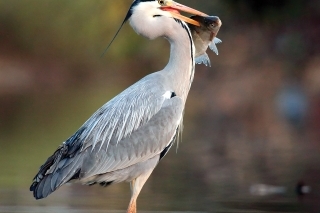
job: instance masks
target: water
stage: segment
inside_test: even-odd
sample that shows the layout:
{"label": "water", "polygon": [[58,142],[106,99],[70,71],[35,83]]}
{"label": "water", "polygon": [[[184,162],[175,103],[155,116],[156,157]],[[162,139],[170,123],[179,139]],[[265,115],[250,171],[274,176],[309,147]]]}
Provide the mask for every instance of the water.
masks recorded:
{"label": "water", "polygon": [[[129,184],[124,183],[115,185],[105,188],[98,186],[65,185],[45,199],[35,201],[29,189],[32,179],[39,167],[58,145],[68,137],[98,108],[114,94],[97,93],[98,89],[93,92],[88,89],[65,92],[60,95],[51,95],[45,94],[32,97],[19,97],[19,109],[11,107],[6,119],[2,120],[0,133],[0,213],[38,213],[57,212],[61,213],[110,212],[125,212],[130,198]],[[138,198],[138,212],[142,213],[151,212],[183,213],[218,212],[307,212],[310,202],[297,202],[294,192],[295,179],[289,177],[293,174],[288,168],[278,168],[277,172],[284,175],[276,181],[280,183],[286,183],[287,193],[264,196],[256,196],[249,193],[251,179],[269,181],[263,176],[266,170],[258,171],[253,168],[246,170],[247,165],[242,162],[243,168],[234,166],[227,161],[217,159],[215,153],[209,152],[208,141],[201,133],[204,128],[200,125],[186,125],[183,141],[176,154],[174,147],[157,167],[147,182]],[[187,117],[189,124],[195,123]],[[194,136],[193,132],[201,132]],[[256,174],[263,178],[258,179]],[[193,137],[199,139],[194,141]]]}
{"label": "water", "polygon": [[[4,189],[0,190],[1,194],[0,209],[0,213],[51,213],[55,212],[64,213],[90,213],[110,212],[117,213],[124,213],[129,200],[129,188],[127,184],[121,184],[117,186],[112,186],[106,189],[101,187],[91,187],[75,185],[71,186],[64,186],[45,199],[39,200],[34,200],[30,192],[26,189]],[[248,213],[277,212],[285,213],[294,212],[306,212],[307,207],[303,203],[298,203],[294,200],[283,199],[264,201],[245,199],[230,201],[232,200],[214,200],[206,195],[202,196],[196,192],[197,196],[192,198],[187,194],[171,198],[171,193],[172,187],[169,187],[166,194],[159,192],[153,190],[155,182],[151,181],[152,183],[147,184],[138,199],[138,212],[143,213],[197,213],[212,212],[223,213],[244,212]]]}

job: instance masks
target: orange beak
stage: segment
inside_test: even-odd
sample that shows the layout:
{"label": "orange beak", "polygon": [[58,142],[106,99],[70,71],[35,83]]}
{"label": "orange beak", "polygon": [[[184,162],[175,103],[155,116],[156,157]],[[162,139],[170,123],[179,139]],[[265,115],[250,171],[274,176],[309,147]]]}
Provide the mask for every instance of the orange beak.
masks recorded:
{"label": "orange beak", "polygon": [[196,26],[200,26],[200,24],[199,22],[188,17],[184,16],[180,14],[180,11],[188,13],[194,15],[202,16],[207,17],[208,15],[192,8],[186,6],[170,0],[165,0],[167,1],[162,1],[165,3],[159,8],[165,11],[167,11],[171,13],[172,17],[179,19],[188,23],[192,24]]}

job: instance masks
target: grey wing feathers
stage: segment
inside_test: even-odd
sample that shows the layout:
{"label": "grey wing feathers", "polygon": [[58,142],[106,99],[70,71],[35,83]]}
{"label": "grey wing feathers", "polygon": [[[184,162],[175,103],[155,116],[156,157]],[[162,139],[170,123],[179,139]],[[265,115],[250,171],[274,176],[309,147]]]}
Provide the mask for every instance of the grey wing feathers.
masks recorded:
{"label": "grey wing feathers", "polygon": [[80,139],[83,132],[85,128],[80,128],[76,133],[65,142],[61,145],[57,149],[52,156],[50,156],[44,164],[40,168],[38,173],[33,180],[30,190],[34,192],[34,197],[38,199],[43,198],[47,196],[51,193],[58,187],[59,187],[65,178],[72,179],[76,174],[76,172],[70,172],[64,175],[60,175],[62,169],[72,162],[68,159],[74,159],[71,161],[73,162],[77,161],[77,154],[81,147],[81,143]]}
{"label": "grey wing feathers", "polygon": [[107,150],[104,144],[100,150],[97,145],[92,152],[87,152],[83,165],[81,169],[80,178],[84,178],[91,177],[98,174],[103,174],[109,172],[126,168],[136,163],[145,161],[161,153],[172,139],[176,132],[178,126],[178,122],[181,117],[183,109],[183,102],[178,96],[165,101],[162,108],[148,121],[146,125],[143,125],[135,131],[131,133],[131,135],[123,139],[116,144],[116,141],[111,141]]}
{"label": "grey wing feathers", "polygon": [[95,148],[96,144],[100,142],[100,146],[104,145],[104,143],[107,143],[107,147],[112,138],[118,141],[127,136],[150,119],[156,112],[160,110],[162,103],[165,100],[158,94],[158,90],[148,87],[148,84],[144,85],[142,84],[138,87],[133,85],[100,108],[83,126],[87,126],[85,136],[83,150],[88,146]]}
{"label": "grey wing feathers", "polygon": [[[118,95],[103,106],[87,120],[77,133],[71,137],[57,149],[57,150],[46,162],[40,169],[29,189],[34,192],[34,196],[38,199],[45,197],[51,193],[57,188],[63,184],[73,179],[80,179],[120,169],[148,159],[160,153],[164,149],[180,123],[176,122],[182,115],[184,103],[179,97],[168,99],[162,95],[167,91],[162,87],[161,76],[153,74],[145,77]],[[155,83],[160,85],[154,87]]]}

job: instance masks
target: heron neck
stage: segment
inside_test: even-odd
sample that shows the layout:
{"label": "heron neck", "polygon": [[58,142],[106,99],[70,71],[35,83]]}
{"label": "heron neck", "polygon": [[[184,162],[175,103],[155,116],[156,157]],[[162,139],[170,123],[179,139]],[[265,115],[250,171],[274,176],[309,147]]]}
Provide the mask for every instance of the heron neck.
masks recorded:
{"label": "heron neck", "polygon": [[166,72],[168,72],[170,77],[172,86],[174,91],[185,101],[187,97],[193,79],[194,65],[194,50],[193,43],[185,29],[181,28],[184,32],[178,32],[176,37],[172,36],[171,39],[168,39],[170,43],[170,58],[168,63],[164,70]]}

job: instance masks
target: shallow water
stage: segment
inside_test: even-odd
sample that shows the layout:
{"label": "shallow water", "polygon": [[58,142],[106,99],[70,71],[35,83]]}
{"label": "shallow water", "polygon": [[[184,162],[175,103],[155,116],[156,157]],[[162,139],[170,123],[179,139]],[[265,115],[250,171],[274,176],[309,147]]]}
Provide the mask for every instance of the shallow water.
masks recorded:
{"label": "shallow water", "polygon": [[[51,213],[55,212],[64,213],[103,213],[101,212],[110,213],[124,213],[129,200],[129,188],[125,188],[129,185],[122,184],[118,186],[112,186],[108,189],[97,187],[90,187],[74,185],[72,186],[64,186],[45,199],[39,200],[34,200],[30,192],[22,189],[2,189],[0,197],[0,213]],[[278,201],[274,201],[240,200],[235,201],[225,200],[211,200],[211,198],[206,196],[200,196],[193,198],[187,197],[176,197],[173,199],[168,199],[169,195],[169,190],[168,195],[150,191],[152,187],[148,183],[145,190],[138,199],[138,212],[143,213],[196,213],[213,212],[222,213],[245,212],[249,213],[276,212],[306,212],[307,207],[304,204],[298,203],[293,200],[278,199]]]}
{"label": "shallow water", "polygon": [[[54,212],[65,213],[75,213],[73,212],[81,213],[85,213],[89,212],[94,213],[123,213],[126,211],[122,210],[107,210],[87,209],[75,209],[77,208],[72,209],[63,207],[57,207],[59,206],[53,207],[38,207],[20,206],[16,207],[12,206],[2,206],[4,207],[0,207],[0,212],[9,213],[50,213]],[[195,212],[187,211],[189,212],[173,211],[138,211],[141,213],[149,213],[147,212],[154,213],[203,213],[201,212]]]}
{"label": "shallow water", "polygon": [[[110,212],[125,212],[130,198],[130,191],[129,184],[123,183],[105,188],[98,186],[65,185],[45,199],[35,200],[29,190],[32,179],[40,166],[50,154],[52,154],[59,144],[68,137],[98,108],[102,105],[104,100],[113,95],[103,94],[92,96],[89,90],[88,95],[82,91],[76,91],[57,96],[50,96],[46,95],[34,97],[19,98],[20,111],[13,111],[8,123],[0,130],[0,169],[0,213],[25,213],[30,212],[38,213],[57,212],[61,213]],[[147,182],[138,198],[138,209],[140,213],[153,212],[190,212],[212,212],[306,212],[307,204],[298,202],[294,195],[294,188],[289,189],[285,194],[260,197],[250,195],[248,182],[242,177],[249,177],[252,173],[243,169],[242,173],[248,176],[237,176],[232,173],[236,170],[231,167],[225,167],[213,166],[210,158],[206,161],[196,161],[206,159],[203,150],[200,146],[206,147],[206,142],[196,141],[198,145],[194,145],[195,141],[188,139],[188,126],[187,124],[183,140],[177,154],[174,147],[159,164]],[[284,183],[295,184],[295,179],[290,179],[291,173],[287,173],[287,168],[281,168],[282,178],[278,181]],[[224,174],[231,174],[218,179],[211,174],[220,175],[216,171],[228,171]],[[87,101],[83,102],[83,95]],[[189,117],[188,124],[192,123]]]}

